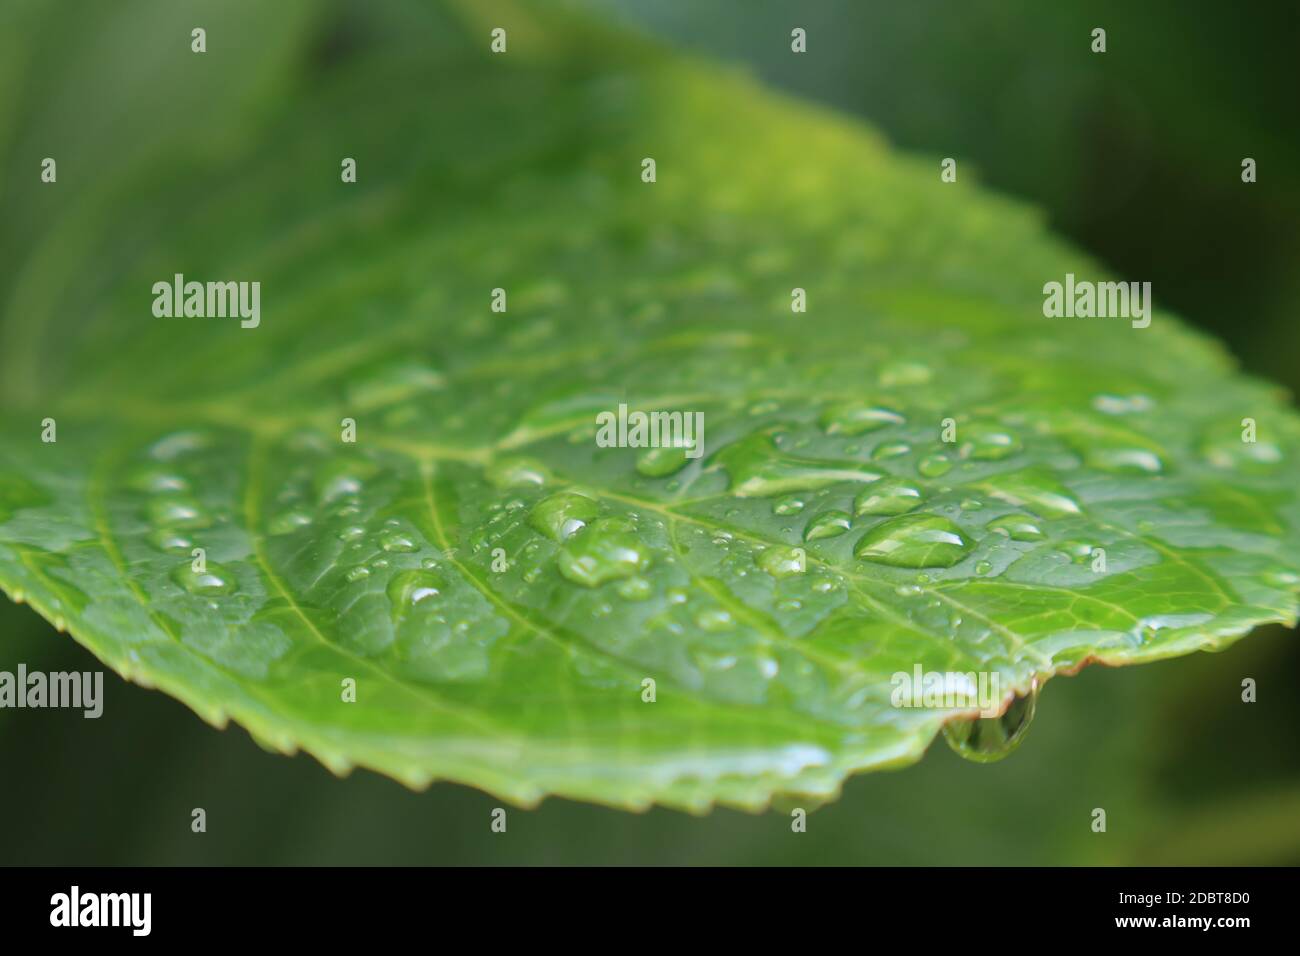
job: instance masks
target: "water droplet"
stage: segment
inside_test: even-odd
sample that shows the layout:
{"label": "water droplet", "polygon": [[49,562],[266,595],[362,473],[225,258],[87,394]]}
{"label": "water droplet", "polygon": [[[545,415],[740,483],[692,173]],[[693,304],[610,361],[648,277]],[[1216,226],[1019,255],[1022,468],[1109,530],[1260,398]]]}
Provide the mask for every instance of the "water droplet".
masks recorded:
{"label": "water droplet", "polygon": [[443,580],[437,575],[426,570],[409,570],[395,574],[387,584],[386,593],[393,607],[395,617],[400,617],[405,613],[406,609],[438,597],[444,586]]}
{"label": "water droplet", "polygon": [[838,434],[852,437],[891,425],[900,425],[906,421],[902,415],[890,409],[877,406],[865,406],[853,403],[846,403],[832,406],[826,409],[820,417],[820,425],[829,434]]}
{"label": "water droplet", "polygon": [[691,460],[687,454],[688,448],[668,445],[657,447],[645,448],[638,453],[635,467],[638,473],[648,477],[657,478],[669,476],[680,470]]}
{"label": "water droplet", "polygon": [[1023,446],[1019,438],[1005,429],[990,424],[972,423],[961,430],[962,443],[961,454],[965,457],[981,460],[994,461],[1001,460],[1021,450]]}
{"label": "water droplet", "polygon": [[164,552],[178,554],[178,553],[189,554],[195,543],[191,538],[177,530],[169,528],[160,528],[149,533],[149,542]]}
{"label": "water droplet", "polygon": [[410,553],[419,550],[419,545],[403,532],[393,529],[386,529],[379,535],[379,542],[382,549],[390,553]]}
{"label": "water droplet", "polygon": [[866,469],[861,463],[806,459],[784,454],[778,449],[769,429],[749,436],[724,448],[716,457],[718,461],[730,476],[732,493],[740,497],[766,497],[799,491],[811,491],[845,481],[870,482],[881,477],[879,473]]}
{"label": "water droplet", "polygon": [[444,383],[443,376],[428,364],[412,358],[404,357],[375,363],[350,375],[346,386],[349,411],[365,411],[402,401],[410,400],[423,393],[441,388]]}
{"label": "water droplet", "polygon": [[799,495],[789,495],[777,500],[772,509],[774,514],[785,516],[797,514],[801,512],[805,506],[805,502],[803,496]]}
{"label": "water droplet", "polygon": [[532,528],[557,543],[562,543],[583,529],[590,522],[597,518],[600,510],[598,502],[586,496],[573,492],[559,492],[543,499],[531,509],[528,520]]}
{"label": "water droplet", "polygon": [[550,473],[546,466],[534,459],[526,458],[507,458],[494,461],[484,471],[485,477],[495,488],[502,489],[531,486],[536,487],[543,486],[550,477]]}
{"label": "water droplet", "polygon": [[845,512],[837,510],[823,512],[815,516],[809,523],[804,535],[805,541],[810,541],[835,537],[843,534],[851,528],[851,517]]}
{"label": "water droplet", "polygon": [[854,515],[899,515],[910,511],[917,507],[923,499],[921,490],[912,484],[901,479],[885,479],[863,490],[854,501]]}
{"label": "water droplet", "polygon": [[932,371],[928,366],[920,362],[905,360],[892,360],[881,367],[879,379],[880,384],[885,387],[920,385],[928,383],[932,377]]}
{"label": "water droplet", "polygon": [[735,626],[731,615],[726,609],[715,607],[703,610],[696,615],[695,620],[696,625],[706,632],[715,633],[730,630]]}
{"label": "water droplet", "polygon": [[212,523],[210,518],[204,513],[197,502],[190,498],[168,497],[150,500],[148,507],[150,521],[156,525],[184,529],[200,529],[209,527]]}
{"label": "water droplet", "polygon": [[897,567],[919,568],[932,567],[950,567],[962,559],[973,546],[953,522],[939,515],[919,514],[893,518],[872,529],[860,539],[855,549],[855,557]]}
{"label": "water droplet", "polygon": [[278,536],[291,533],[311,523],[311,517],[304,512],[295,510],[279,514],[270,522],[269,529],[270,534]]}
{"label": "water droplet", "polygon": [[1120,447],[1092,446],[1085,449],[1084,458],[1086,464],[1104,471],[1121,474],[1157,474],[1163,471],[1163,462],[1159,455],[1153,450],[1137,447]]}
{"label": "water droplet", "polygon": [[961,510],[970,512],[981,510],[984,506],[983,502],[978,499],[972,498],[965,498],[960,503]]}
{"label": "water droplet", "polygon": [[222,567],[213,563],[208,563],[205,571],[201,572],[194,571],[192,563],[185,563],[175,569],[171,576],[173,581],[192,594],[207,596],[228,595],[238,590],[233,575]]}
{"label": "water droplet", "polygon": [[901,441],[882,442],[873,449],[872,456],[873,460],[885,460],[902,456],[907,454],[911,451],[911,447],[908,443]]}
{"label": "water droplet", "polygon": [[1043,517],[1050,517],[1079,513],[1081,507],[1070,491],[1049,472],[1043,469],[1034,468],[991,476],[978,486],[993,497],[1018,507],[1026,507]]}
{"label": "water droplet", "polygon": [[769,547],[760,553],[757,559],[757,563],[760,568],[773,577],[778,579],[804,573],[806,569],[806,555],[802,549],[776,545]]}
{"label": "water droplet", "polygon": [[136,490],[153,493],[170,493],[185,492],[189,490],[189,482],[183,477],[169,470],[154,466],[146,466],[136,470],[128,480],[130,486]]}
{"label": "water droplet", "polygon": [[629,577],[646,568],[650,562],[631,522],[620,518],[603,518],[592,522],[584,533],[569,538],[557,555],[557,565],[561,574],[570,581],[588,587],[595,587],[608,581]]}
{"label": "water droplet", "polygon": [[1013,513],[1001,516],[989,522],[986,526],[988,530],[1003,534],[1012,540],[1024,542],[1040,540],[1045,536],[1032,517],[1026,515]]}
{"label": "water droplet", "polygon": [[926,456],[917,464],[917,471],[921,476],[929,478],[939,478],[952,469],[952,461],[942,454],[937,453]]}
{"label": "water droplet", "polygon": [[1117,415],[1128,414],[1150,410],[1154,405],[1151,399],[1143,395],[1121,396],[1103,394],[1095,397],[1092,402],[1093,408],[1106,414]]}
{"label": "water droplet", "polygon": [[975,570],[976,574],[983,575],[987,574],[992,569],[992,565],[989,561],[981,560],[975,564]]}
{"label": "water droplet", "polygon": [[350,582],[356,582],[368,578],[371,574],[370,569],[364,566],[358,566],[351,569],[345,577]]}
{"label": "water droplet", "polygon": [[635,576],[621,581],[616,585],[616,592],[626,600],[635,601],[642,601],[647,599],[651,596],[653,589],[649,581],[643,577]]}
{"label": "water droplet", "polygon": [[960,719],[947,722],[944,726],[944,735],[950,747],[963,758],[980,763],[987,763],[1002,759],[1014,751],[1023,739],[1034,716],[1039,685],[1035,678],[1028,695],[1015,698],[1004,713],[997,717]]}

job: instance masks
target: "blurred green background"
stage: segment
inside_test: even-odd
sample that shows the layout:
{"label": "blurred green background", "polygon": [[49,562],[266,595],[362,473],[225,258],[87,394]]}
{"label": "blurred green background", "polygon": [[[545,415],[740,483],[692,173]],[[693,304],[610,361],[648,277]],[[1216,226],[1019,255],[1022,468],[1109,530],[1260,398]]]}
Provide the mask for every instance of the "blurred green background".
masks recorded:
{"label": "blurred green background", "polygon": [[[1300,863],[1300,704],[1294,688],[1300,659],[1294,632],[1272,627],[1222,653],[1121,670],[1093,668],[1046,686],[1027,742],[1009,759],[986,767],[962,761],[937,742],[918,767],[852,779],[840,800],[810,815],[807,834],[791,833],[788,814],[719,811],[700,819],[664,810],[638,815],[552,800],[535,811],[511,810],[505,835],[488,829],[494,798],[450,784],[419,794],[365,771],[339,781],[309,758],[265,754],[238,728],[216,732],[174,700],[106,675],[105,718],[90,722],[74,712],[0,710],[0,863],[133,864],[496,863],[829,864]],[[903,150],[959,160],[960,174],[1038,205],[1052,226],[1128,279],[1151,280],[1159,303],[1223,339],[1249,371],[1300,391],[1300,335],[1292,318],[1300,295],[1300,136],[1294,92],[1297,15],[1286,5],[1148,0],[1140,4],[827,0],[591,0],[591,6],[705,55],[730,60],[790,92],[867,118]],[[94,658],[23,607],[0,605],[0,669],[96,669]],[[808,31],[808,54],[791,55],[788,36],[795,25]],[[1088,35],[1098,25],[1108,32],[1108,53],[1092,55]],[[1239,684],[1247,676],[1259,682],[1258,703],[1242,704]],[[1239,181],[1244,156],[1258,160],[1259,183]],[[189,831],[193,807],[207,810],[208,833]],[[1107,833],[1091,832],[1092,810],[1107,810]]]}

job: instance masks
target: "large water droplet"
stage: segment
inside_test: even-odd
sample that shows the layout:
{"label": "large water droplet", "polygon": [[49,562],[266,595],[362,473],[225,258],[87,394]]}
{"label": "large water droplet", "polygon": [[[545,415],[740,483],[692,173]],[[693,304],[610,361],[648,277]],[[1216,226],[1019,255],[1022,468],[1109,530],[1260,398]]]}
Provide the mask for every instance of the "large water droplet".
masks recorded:
{"label": "large water droplet", "polygon": [[921,514],[893,518],[872,529],[860,539],[855,549],[855,557],[892,566],[909,568],[950,567],[962,559],[973,547],[953,521],[939,515]]}
{"label": "large water droplet", "polygon": [[648,567],[650,560],[631,522],[620,518],[604,518],[592,522],[585,532],[569,538],[557,556],[557,565],[561,574],[570,581],[588,587],[595,587],[608,581],[630,577]]}
{"label": "large water droplet", "polygon": [[598,502],[586,496],[573,492],[559,492],[543,499],[531,509],[528,520],[531,527],[557,543],[562,543],[583,529],[589,523],[597,518],[600,510]]}
{"label": "large water droplet", "polygon": [[900,479],[885,479],[863,490],[854,500],[854,514],[859,515],[899,515],[910,511],[917,507],[923,499],[921,490],[913,484]]}
{"label": "large water droplet", "polygon": [[1028,694],[1015,699],[1004,713],[997,717],[965,719],[947,722],[944,726],[944,736],[950,747],[963,758],[980,763],[994,762],[1008,756],[1022,741],[1034,716],[1039,686],[1035,679]]}

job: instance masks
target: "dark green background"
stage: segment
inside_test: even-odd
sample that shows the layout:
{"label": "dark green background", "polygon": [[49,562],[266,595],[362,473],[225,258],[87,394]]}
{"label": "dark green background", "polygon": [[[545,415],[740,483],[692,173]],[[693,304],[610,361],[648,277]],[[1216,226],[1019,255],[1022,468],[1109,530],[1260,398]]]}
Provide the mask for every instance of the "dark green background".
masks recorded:
{"label": "dark green background", "polygon": [[[9,863],[1020,863],[1300,863],[1300,703],[1294,690],[1300,657],[1293,633],[1272,627],[1223,653],[1122,670],[1091,669],[1047,685],[1028,740],[1009,760],[984,767],[964,762],[938,743],[916,768],[852,779],[839,801],[810,815],[807,834],[791,834],[788,815],[720,812],[698,819],[665,810],[638,815],[551,800],[536,811],[510,810],[507,834],[489,832],[494,798],[450,784],[418,794],[365,771],[339,781],[309,758],[264,754],[241,729],[212,730],[178,702],[106,675],[105,716],[90,722],[74,712],[0,710],[0,862]],[[1158,303],[1223,338],[1248,370],[1298,390],[1296,311],[1300,291],[1300,154],[1295,97],[1296,15],[1286,6],[1260,3],[867,2],[863,0],[608,0],[600,5],[705,55],[735,60],[789,91],[866,117],[906,151],[958,158],[960,174],[1039,205],[1050,223],[1129,280],[1151,280]],[[0,605],[0,669],[94,669],[94,658],[25,609]],[[1089,32],[1097,25],[1108,29],[1108,53],[1089,52]],[[809,53],[789,53],[789,30],[808,29]],[[201,805],[208,813],[208,833],[190,832],[190,811]],[[1259,161],[1259,183],[1240,183],[1243,156]],[[1259,682],[1258,703],[1239,701],[1244,676]],[[1095,807],[1107,810],[1108,832],[1090,830]]]}

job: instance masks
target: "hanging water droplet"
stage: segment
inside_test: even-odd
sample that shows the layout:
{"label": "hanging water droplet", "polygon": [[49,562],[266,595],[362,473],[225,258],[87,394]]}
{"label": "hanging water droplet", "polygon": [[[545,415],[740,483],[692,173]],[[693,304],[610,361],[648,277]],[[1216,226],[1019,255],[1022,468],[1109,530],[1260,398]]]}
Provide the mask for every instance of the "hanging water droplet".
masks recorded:
{"label": "hanging water droplet", "polygon": [[950,567],[962,559],[973,548],[969,541],[952,521],[939,515],[921,514],[893,518],[872,529],[860,539],[855,549],[855,557],[891,566],[913,568]]}
{"label": "hanging water droplet", "polygon": [[1023,739],[1034,716],[1038,692],[1038,680],[1034,679],[1029,693],[1015,698],[1004,713],[997,717],[960,719],[947,722],[944,726],[944,736],[951,749],[967,760],[986,764],[1002,759],[1014,751]]}
{"label": "hanging water droplet", "polygon": [[903,514],[916,508],[923,499],[921,490],[911,483],[900,479],[884,479],[861,491],[854,501],[854,515],[896,515]]}

